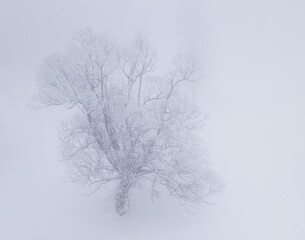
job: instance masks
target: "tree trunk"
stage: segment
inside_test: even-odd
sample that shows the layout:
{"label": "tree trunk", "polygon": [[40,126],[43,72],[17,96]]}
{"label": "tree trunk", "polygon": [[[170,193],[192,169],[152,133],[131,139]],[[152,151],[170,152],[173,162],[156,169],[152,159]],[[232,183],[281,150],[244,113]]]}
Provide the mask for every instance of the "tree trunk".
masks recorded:
{"label": "tree trunk", "polygon": [[117,213],[121,216],[125,215],[128,211],[129,209],[129,194],[130,186],[127,181],[122,180],[119,184],[117,190],[115,198],[115,208]]}

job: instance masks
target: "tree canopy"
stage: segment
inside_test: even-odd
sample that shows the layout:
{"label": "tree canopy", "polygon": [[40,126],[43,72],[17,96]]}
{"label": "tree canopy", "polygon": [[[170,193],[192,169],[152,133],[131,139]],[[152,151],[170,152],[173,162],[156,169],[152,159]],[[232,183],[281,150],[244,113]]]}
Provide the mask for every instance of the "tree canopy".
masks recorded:
{"label": "tree canopy", "polygon": [[141,186],[150,187],[152,197],[157,197],[161,189],[167,189],[169,194],[184,202],[198,203],[219,189],[219,185],[215,176],[203,162],[202,143],[199,130],[202,126],[204,117],[196,106],[192,104],[185,88],[186,84],[199,80],[199,67],[195,58],[189,56],[176,58],[169,70],[163,77],[154,76],[156,57],[155,51],[143,37],[138,37],[129,48],[120,49],[112,42],[107,39],[94,34],[89,29],[79,33],[65,53],[61,55],[53,55],[46,60],[42,67],[39,80],[40,91],[39,100],[45,106],[59,105],[76,111],[73,118],[64,124],[62,133],[63,159],[67,161],[71,167],[74,179],[83,183],[94,186],[96,190],[108,182],[115,182],[117,185],[115,197],[115,208],[118,214],[122,215],[126,214],[130,206],[129,199],[130,190]]}

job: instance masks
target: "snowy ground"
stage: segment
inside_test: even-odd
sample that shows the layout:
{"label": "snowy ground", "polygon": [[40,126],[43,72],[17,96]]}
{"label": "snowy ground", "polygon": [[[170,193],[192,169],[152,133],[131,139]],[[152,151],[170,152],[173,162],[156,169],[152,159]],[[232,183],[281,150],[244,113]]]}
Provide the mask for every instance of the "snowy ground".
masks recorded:
{"label": "snowy ground", "polygon": [[[250,1],[232,0],[177,1],[171,0],[161,1],[117,0],[109,2],[93,0],[89,1],[41,1],[35,0],[19,1],[0,0],[0,9],[0,147],[0,239],[14,240],[25,239],[76,239],[151,239],[234,240],[281,239],[300,240],[305,238],[304,222],[305,218],[304,158],[305,154],[305,44],[304,18],[305,4],[301,1]],[[67,175],[59,155],[57,132],[58,124],[68,116],[63,110],[55,109],[34,110],[29,107],[35,88],[35,83],[40,64],[50,54],[63,51],[74,32],[87,25],[99,32],[124,41],[131,39],[137,31],[145,32],[158,49],[161,60],[165,62],[176,52],[195,52],[204,58],[205,77],[202,87],[196,90],[203,108],[209,115],[204,136],[212,165],[227,185],[222,193],[212,200],[217,205],[202,207],[197,214],[189,214],[174,201],[165,197],[152,204],[146,196],[136,194],[133,208],[129,216],[122,218],[116,217],[112,211],[111,195],[105,190],[86,198],[84,188],[66,181]]]}

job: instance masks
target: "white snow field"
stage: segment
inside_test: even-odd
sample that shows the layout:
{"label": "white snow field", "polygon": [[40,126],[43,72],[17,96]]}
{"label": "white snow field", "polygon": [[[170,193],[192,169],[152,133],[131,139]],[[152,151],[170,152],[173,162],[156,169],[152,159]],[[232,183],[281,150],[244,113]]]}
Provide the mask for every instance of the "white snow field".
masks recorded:
{"label": "white snow field", "polygon": [[[261,0],[253,1],[231,0],[152,0],[148,1],[132,0],[128,1],[118,0],[109,1],[101,0],[45,0],[0,0],[0,240],[98,240],[141,240],[145,239],[172,240],[246,240],[305,240],[305,190],[304,186],[305,176],[305,93],[305,2],[300,0]],[[127,216],[119,217],[113,211],[113,195],[109,186],[88,197],[86,187],[66,181],[68,173],[60,159],[60,147],[58,139],[58,129],[61,121],[70,117],[64,109],[56,108],[36,110],[30,106],[32,97],[37,93],[36,82],[41,64],[50,54],[63,52],[75,32],[87,26],[100,34],[105,34],[122,43],[130,41],[138,32],[143,32],[157,49],[160,68],[177,53],[193,52],[202,59],[204,70],[204,80],[194,91],[195,100],[209,116],[203,135],[208,158],[212,167],[225,184],[223,191],[210,200],[214,205],[205,204],[199,210],[187,212],[176,200],[165,195],[151,203],[149,196],[135,192],[131,209]]]}

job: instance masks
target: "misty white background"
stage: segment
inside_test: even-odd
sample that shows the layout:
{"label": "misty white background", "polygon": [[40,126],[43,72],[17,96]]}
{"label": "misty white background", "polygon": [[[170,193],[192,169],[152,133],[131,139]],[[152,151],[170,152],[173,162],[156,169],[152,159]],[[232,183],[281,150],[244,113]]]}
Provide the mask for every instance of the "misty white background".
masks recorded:
{"label": "misty white background", "polygon": [[[227,0],[153,0],[149,1],[61,0],[44,1],[34,0],[0,0],[0,239],[7,240],[29,239],[34,240],[93,239],[141,239],[176,240],[183,239],[236,240],[281,239],[298,240],[305,239],[305,162],[305,13],[305,2],[300,0],[259,0],[255,1]],[[204,133],[205,145],[208,150],[208,158],[215,170],[225,183],[224,191],[212,200],[216,205],[204,205],[197,214],[189,214],[173,199],[161,199],[152,204],[144,195],[135,199],[129,215],[123,218],[116,217],[113,213],[112,196],[101,191],[89,197],[85,196],[86,190],[81,186],[67,182],[67,173],[60,159],[57,131],[60,122],[68,117],[64,110],[54,108],[39,110],[29,108],[33,95],[37,92],[36,83],[40,65],[50,54],[63,52],[75,32],[89,25],[96,33],[105,34],[122,43],[128,42],[139,32],[143,32],[157,49],[160,68],[177,53],[196,53],[203,62],[205,75],[202,84],[193,92],[197,94],[198,103],[209,116]]]}

